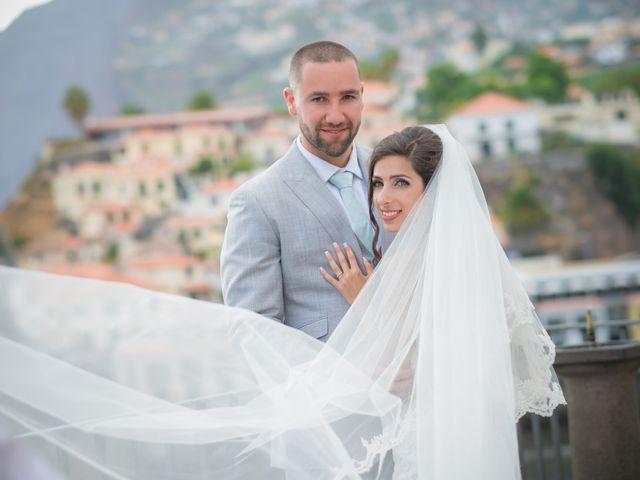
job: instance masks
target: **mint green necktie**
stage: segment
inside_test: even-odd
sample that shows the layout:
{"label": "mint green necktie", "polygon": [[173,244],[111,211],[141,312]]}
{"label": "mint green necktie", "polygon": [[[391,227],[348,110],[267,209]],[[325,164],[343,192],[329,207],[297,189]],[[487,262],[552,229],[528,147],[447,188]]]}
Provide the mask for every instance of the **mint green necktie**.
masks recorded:
{"label": "mint green necktie", "polygon": [[344,206],[352,223],[355,233],[368,250],[372,252],[373,236],[373,231],[368,214],[358,200],[353,189],[353,174],[348,171],[338,171],[330,177],[329,182],[338,189]]}

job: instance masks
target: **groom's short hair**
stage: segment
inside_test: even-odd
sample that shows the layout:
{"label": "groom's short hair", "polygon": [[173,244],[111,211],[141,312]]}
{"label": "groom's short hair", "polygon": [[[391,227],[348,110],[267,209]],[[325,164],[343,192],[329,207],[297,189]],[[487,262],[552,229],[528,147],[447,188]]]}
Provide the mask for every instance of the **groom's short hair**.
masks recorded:
{"label": "groom's short hair", "polygon": [[307,62],[320,63],[341,62],[347,59],[352,59],[358,69],[359,75],[360,73],[357,57],[347,48],[339,43],[329,41],[318,41],[306,45],[297,50],[293,56],[291,61],[289,73],[289,87],[294,90],[298,87],[301,78],[302,68]]}

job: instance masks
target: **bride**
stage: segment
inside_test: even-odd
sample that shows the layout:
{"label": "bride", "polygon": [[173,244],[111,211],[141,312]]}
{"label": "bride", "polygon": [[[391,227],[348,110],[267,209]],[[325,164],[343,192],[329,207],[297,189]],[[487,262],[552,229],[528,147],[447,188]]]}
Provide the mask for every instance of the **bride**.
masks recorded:
{"label": "bride", "polygon": [[555,349],[493,233],[484,196],[465,152],[442,125],[409,128],[385,138],[372,154],[370,200],[380,212],[384,228],[399,232],[375,270],[365,277],[340,249],[324,276],[353,303],[326,345],[299,331],[244,310],[152,292],[128,286],[0,267],[0,418],[23,440],[34,443],[70,478],[141,479],[345,479],[380,478],[387,462],[394,461],[393,479],[520,479],[516,422],[526,411],[548,416],[564,400],[552,367]]}

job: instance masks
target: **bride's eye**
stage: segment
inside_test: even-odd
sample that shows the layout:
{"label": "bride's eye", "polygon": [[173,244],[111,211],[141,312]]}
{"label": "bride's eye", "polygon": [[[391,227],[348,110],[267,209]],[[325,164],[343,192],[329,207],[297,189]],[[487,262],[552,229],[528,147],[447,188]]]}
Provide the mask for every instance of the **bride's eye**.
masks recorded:
{"label": "bride's eye", "polygon": [[406,180],[402,179],[398,179],[395,183],[395,186],[408,186],[411,184]]}
{"label": "bride's eye", "polygon": [[372,183],[373,188],[380,188],[384,185],[383,184],[381,181],[377,180],[373,180]]}

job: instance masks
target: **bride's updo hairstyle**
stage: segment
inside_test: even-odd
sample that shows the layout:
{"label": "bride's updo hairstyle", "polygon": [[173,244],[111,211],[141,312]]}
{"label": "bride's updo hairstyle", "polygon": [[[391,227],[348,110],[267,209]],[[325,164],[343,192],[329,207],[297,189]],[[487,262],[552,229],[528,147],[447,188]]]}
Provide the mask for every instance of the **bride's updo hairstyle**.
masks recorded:
{"label": "bride's updo hairstyle", "polygon": [[380,260],[381,254],[377,246],[380,229],[374,214],[373,197],[373,184],[372,179],[376,163],[383,158],[390,156],[399,156],[407,158],[411,163],[413,169],[422,179],[425,189],[433,175],[442,156],[443,146],[440,137],[429,128],[417,126],[405,128],[386,137],[374,148],[369,163],[369,177],[368,200],[371,220],[374,231],[373,246],[373,252],[376,259]]}

